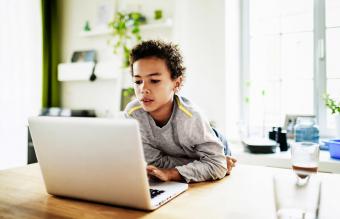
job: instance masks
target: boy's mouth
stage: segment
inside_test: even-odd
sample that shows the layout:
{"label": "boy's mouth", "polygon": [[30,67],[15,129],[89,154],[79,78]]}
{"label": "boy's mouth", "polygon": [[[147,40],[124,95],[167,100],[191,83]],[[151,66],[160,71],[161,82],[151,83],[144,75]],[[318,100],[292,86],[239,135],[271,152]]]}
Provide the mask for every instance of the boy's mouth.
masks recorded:
{"label": "boy's mouth", "polygon": [[142,102],[145,104],[149,104],[153,102],[154,100],[147,98],[142,98],[141,101]]}

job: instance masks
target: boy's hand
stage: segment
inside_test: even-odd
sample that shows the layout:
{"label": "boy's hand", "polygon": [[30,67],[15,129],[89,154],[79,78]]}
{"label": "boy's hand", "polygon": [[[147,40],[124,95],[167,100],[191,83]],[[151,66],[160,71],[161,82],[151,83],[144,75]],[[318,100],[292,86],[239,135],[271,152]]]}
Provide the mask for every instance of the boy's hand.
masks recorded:
{"label": "boy's hand", "polygon": [[149,175],[153,176],[163,181],[180,181],[182,180],[182,176],[181,176],[176,168],[166,169],[158,168],[152,165],[148,165],[146,169],[148,174]]}
{"label": "boy's hand", "polygon": [[230,175],[232,168],[235,167],[235,163],[238,161],[233,157],[231,156],[226,156],[227,168],[227,173],[225,174]]}

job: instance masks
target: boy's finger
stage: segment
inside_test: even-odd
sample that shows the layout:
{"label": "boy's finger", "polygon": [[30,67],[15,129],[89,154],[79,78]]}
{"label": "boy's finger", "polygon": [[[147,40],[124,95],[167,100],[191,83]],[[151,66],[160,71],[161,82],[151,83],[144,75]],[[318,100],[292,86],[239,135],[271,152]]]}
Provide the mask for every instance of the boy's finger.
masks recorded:
{"label": "boy's finger", "polygon": [[153,170],[151,174],[155,177],[156,177],[161,180],[164,181],[164,179],[165,181],[164,176],[161,171],[157,170]]}
{"label": "boy's finger", "polygon": [[153,169],[156,168],[155,166],[151,165],[147,165],[147,168]]}
{"label": "boy's finger", "polygon": [[234,162],[237,162],[237,159],[231,156],[227,156],[228,158]]}
{"label": "boy's finger", "polygon": [[149,169],[148,174],[153,176],[158,177],[158,175],[156,171],[154,170],[150,170]]}
{"label": "boy's finger", "polygon": [[158,168],[156,168],[156,167],[152,165],[148,165],[146,169],[148,170],[146,171],[151,171]]}

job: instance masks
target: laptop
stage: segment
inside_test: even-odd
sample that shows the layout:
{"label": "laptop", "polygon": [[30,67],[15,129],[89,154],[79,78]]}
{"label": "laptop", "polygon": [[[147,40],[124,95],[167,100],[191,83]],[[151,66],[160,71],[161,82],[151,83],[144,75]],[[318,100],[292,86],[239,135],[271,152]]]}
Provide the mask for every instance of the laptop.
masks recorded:
{"label": "laptop", "polygon": [[188,184],[177,182],[165,182],[157,181],[149,182],[147,174],[140,133],[137,120],[125,119],[58,117],[47,117],[29,117],[29,126],[34,146],[47,192],[53,195],[80,199],[102,203],[129,207],[147,210],[154,210],[188,189]]}

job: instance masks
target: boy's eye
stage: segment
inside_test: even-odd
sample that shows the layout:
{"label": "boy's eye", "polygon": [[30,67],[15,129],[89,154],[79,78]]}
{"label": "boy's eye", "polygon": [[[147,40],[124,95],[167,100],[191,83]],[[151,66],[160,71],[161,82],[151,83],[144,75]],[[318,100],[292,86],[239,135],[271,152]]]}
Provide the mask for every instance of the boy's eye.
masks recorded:
{"label": "boy's eye", "polygon": [[133,82],[138,85],[139,85],[143,82],[140,80]]}
{"label": "boy's eye", "polygon": [[159,80],[151,80],[151,83],[159,83],[161,81]]}

